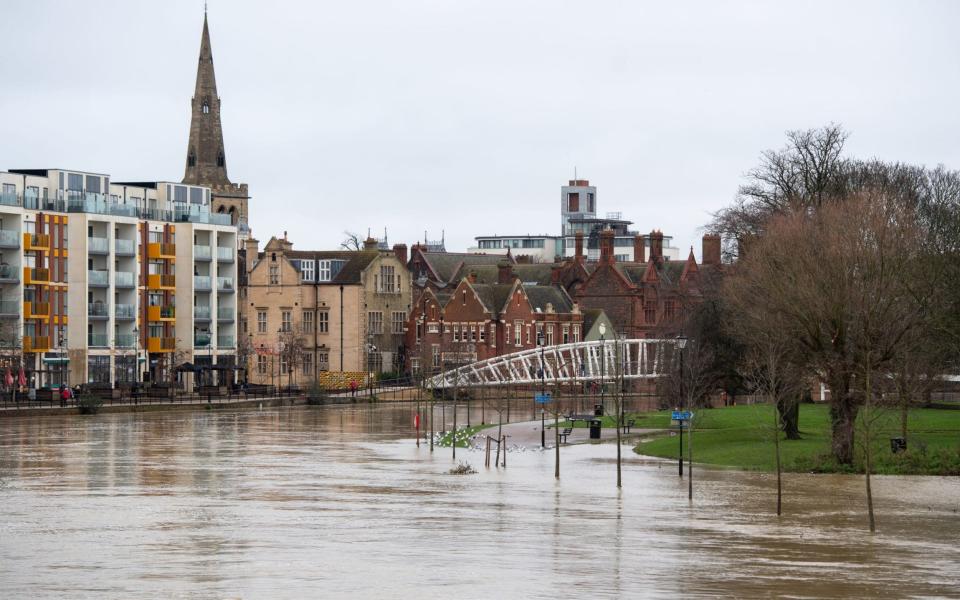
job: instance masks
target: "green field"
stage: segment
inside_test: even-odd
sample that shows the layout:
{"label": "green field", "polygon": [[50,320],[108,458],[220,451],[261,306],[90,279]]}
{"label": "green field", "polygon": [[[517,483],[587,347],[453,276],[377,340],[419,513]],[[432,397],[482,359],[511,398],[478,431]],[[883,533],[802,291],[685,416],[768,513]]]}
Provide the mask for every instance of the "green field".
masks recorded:
{"label": "green field", "polygon": [[[494,426],[490,424],[467,427],[463,427],[456,430],[456,443],[457,447],[463,448],[470,447],[469,438],[481,430]],[[442,447],[451,447],[454,437],[453,432],[449,431],[442,434],[438,433],[435,439],[435,445]]]}
{"label": "green field", "polygon": [[[938,409],[915,409],[910,412],[908,420],[908,451],[894,455],[890,450],[889,439],[900,435],[899,413],[893,410],[881,413],[874,426],[877,432],[872,441],[874,472],[884,474],[919,474],[960,475],[960,410]],[[752,470],[771,471],[775,469],[772,408],[768,404],[696,410],[693,445],[694,462]],[[830,430],[828,406],[804,404],[800,408],[801,440],[786,440],[781,435],[781,452],[784,470],[796,472],[843,472],[852,470],[835,463],[830,455]],[[639,443],[635,449],[636,453],[665,458],[676,458],[680,440],[667,434]],[[669,412],[647,413],[645,420],[637,420],[636,427],[655,427],[647,423],[661,423],[669,420]],[[862,430],[857,429],[857,463],[853,470],[862,471]],[[684,435],[684,453],[689,438]]]}

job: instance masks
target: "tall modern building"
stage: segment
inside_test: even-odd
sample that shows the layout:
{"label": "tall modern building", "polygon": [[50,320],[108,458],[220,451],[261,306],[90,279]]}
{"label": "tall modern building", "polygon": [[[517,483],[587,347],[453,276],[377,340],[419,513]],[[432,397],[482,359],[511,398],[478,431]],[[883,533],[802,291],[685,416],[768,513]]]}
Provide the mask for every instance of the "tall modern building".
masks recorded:
{"label": "tall modern building", "polygon": [[241,241],[249,236],[248,203],[249,197],[247,184],[233,184],[228,176],[221,118],[221,99],[218,95],[213,60],[207,16],[205,12],[202,33],[194,94],[191,100],[191,122],[183,183],[208,187],[212,193],[212,209],[215,213],[229,215],[232,224],[237,225]]}

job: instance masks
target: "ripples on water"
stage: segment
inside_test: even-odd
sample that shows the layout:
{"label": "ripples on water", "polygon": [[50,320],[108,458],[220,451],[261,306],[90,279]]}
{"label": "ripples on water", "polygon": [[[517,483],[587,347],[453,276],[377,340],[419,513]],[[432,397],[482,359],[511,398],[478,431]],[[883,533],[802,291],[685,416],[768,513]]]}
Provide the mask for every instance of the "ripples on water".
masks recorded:
{"label": "ripples on water", "polygon": [[773,516],[773,483],[770,476],[696,469],[693,505],[672,465],[626,454],[623,491],[615,490],[614,445],[563,447],[560,483],[553,479],[553,453],[531,449],[509,455],[508,469],[484,469],[482,451],[457,451],[481,473],[464,477],[445,474],[452,464],[449,449],[416,448],[410,436],[411,407],[308,408],[6,419],[0,425],[0,598],[70,597],[303,598],[311,597],[508,598],[751,596],[960,596],[960,484],[956,478],[875,478],[880,534],[866,534],[862,477],[787,475],[785,517]]}

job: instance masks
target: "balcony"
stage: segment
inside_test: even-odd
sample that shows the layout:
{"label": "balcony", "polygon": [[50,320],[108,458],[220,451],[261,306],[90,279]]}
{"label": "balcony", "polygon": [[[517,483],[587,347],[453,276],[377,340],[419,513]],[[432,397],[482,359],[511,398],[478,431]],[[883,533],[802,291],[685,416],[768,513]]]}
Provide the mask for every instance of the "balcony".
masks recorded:
{"label": "balcony", "polygon": [[147,337],[147,351],[151,353],[167,353],[175,351],[176,342],[175,338],[171,337]]}
{"label": "balcony", "polygon": [[231,348],[235,347],[235,341],[233,336],[229,335],[218,335],[217,340],[217,347],[221,349],[227,348]]}
{"label": "balcony", "polygon": [[130,272],[116,271],[114,274],[114,283],[116,288],[131,288],[135,287],[135,281],[136,279],[134,273]]}
{"label": "balcony", "polygon": [[50,236],[47,234],[39,234],[23,233],[23,247],[25,251],[50,251]]}
{"label": "balcony", "polygon": [[109,240],[106,238],[92,237],[88,237],[88,254],[105,255],[109,254]]}
{"label": "balcony", "polygon": [[147,288],[153,290],[174,290],[176,286],[175,275],[150,274],[147,278]]}
{"label": "balcony", "polygon": [[209,321],[211,317],[211,311],[210,306],[194,306],[194,319],[200,321]]}
{"label": "balcony", "polygon": [[7,264],[2,264],[0,267],[0,283],[19,283],[19,273],[18,269]]}
{"label": "balcony", "polygon": [[233,322],[235,319],[235,309],[232,307],[218,307],[217,316],[218,322]]}
{"label": "balcony", "polygon": [[15,249],[20,247],[20,235],[17,231],[7,230],[0,230],[0,248],[8,248]]}
{"label": "balcony", "polygon": [[136,318],[136,313],[135,306],[131,304],[116,304],[114,315],[117,320],[132,320]]}
{"label": "balcony", "polygon": [[50,316],[50,302],[42,302],[24,301],[23,304],[24,319],[35,319],[48,320]]}
{"label": "balcony", "polygon": [[148,258],[153,259],[176,259],[176,245],[167,243],[148,243],[147,250]]}
{"label": "balcony", "polygon": [[197,261],[202,261],[206,262],[210,261],[212,255],[210,246],[194,245],[194,259]]}
{"label": "balcony", "polygon": [[115,239],[115,254],[118,256],[135,256],[135,243],[133,240],[119,239]]}
{"label": "balcony", "polygon": [[195,332],[194,337],[194,344],[195,348],[205,348],[211,345],[211,335],[206,332]]}
{"label": "balcony", "polygon": [[15,206],[20,206],[20,196],[15,193],[0,193],[0,205]]}
{"label": "balcony", "polygon": [[198,291],[211,291],[211,278],[208,276],[194,276],[194,289]]}
{"label": "balcony", "polygon": [[0,301],[0,319],[7,319],[11,318],[18,319],[20,315],[21,303],[16,301]]}
{"label": "balcony", "polygon": [[51,349],[49,336],[25,336],[23,339],[23,349],[24,353],[34,353],[47,352]]}
{"label": "balcony", "polygon": [[109,336],[106,334],[101,334],[90,333],[88,336],[88,347],[93,348],[109,348]]}
{"label": "balcony", "polygon": [[217,246],[217,258],[218,262],[233,262],[234,258],[234,249],[230,247]]}
{"label": "balcony", "polygon": [[109,287],[109,271],[105,270],[88,270],[88,287]]}
{"label": "balcony", "polygon": [[105,320],[109,319],[110,312],[108,303],[100,301],[96,301],[92,303],[88,303],[88,317],[92,320]]}
{"label": "balcony", "polygon": [[43,268],[38,268],[24,267],[24,285],[46,285],[50,283],[50,274],[49,269]]}
{"label": "balcony", "polygon": [[217,288],[218,292],[228,293],[232,293],[235,291],[234,286],[233,277],[217,277]]}
{"label": "balcony", "polygon": [[116,336],[115,341],[115,348],[134,348],[137,343],[136,337],[131,334],[121,334]]}
{"label": "balcony", "polygon": [[175,306],[147,306],[147,315],[148,321],[175,321]]}

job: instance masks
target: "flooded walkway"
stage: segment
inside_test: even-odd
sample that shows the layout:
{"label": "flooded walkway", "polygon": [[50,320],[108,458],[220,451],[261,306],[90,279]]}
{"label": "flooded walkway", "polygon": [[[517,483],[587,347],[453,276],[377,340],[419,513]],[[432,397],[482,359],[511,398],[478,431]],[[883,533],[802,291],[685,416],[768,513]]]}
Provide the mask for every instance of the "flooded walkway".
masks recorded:
{"label": "flooded walkway", "polygon": [[760,596],[956,596],[960,590],[960,481],[956,478],[875,478],[879,535],[867,534],[861,477],[788,475],[784,518],[774,516],[773,481],[766,475],[696,469],[694,503],[670,464],[626,454],[623,490],[616,490],[612,444],[564,446],[560,482],[553,478],[553,452],[530,448],[511,455],[508,469],[483,469],[483,452],[459,449],[457,453],[481,472],[472,476],[450,476],[450,450],[414,446],[410,406],[359,406],[25,418],[0,421],[0,597],[7,598],[209,598],[399,597],[404,598],[504,598]]}

